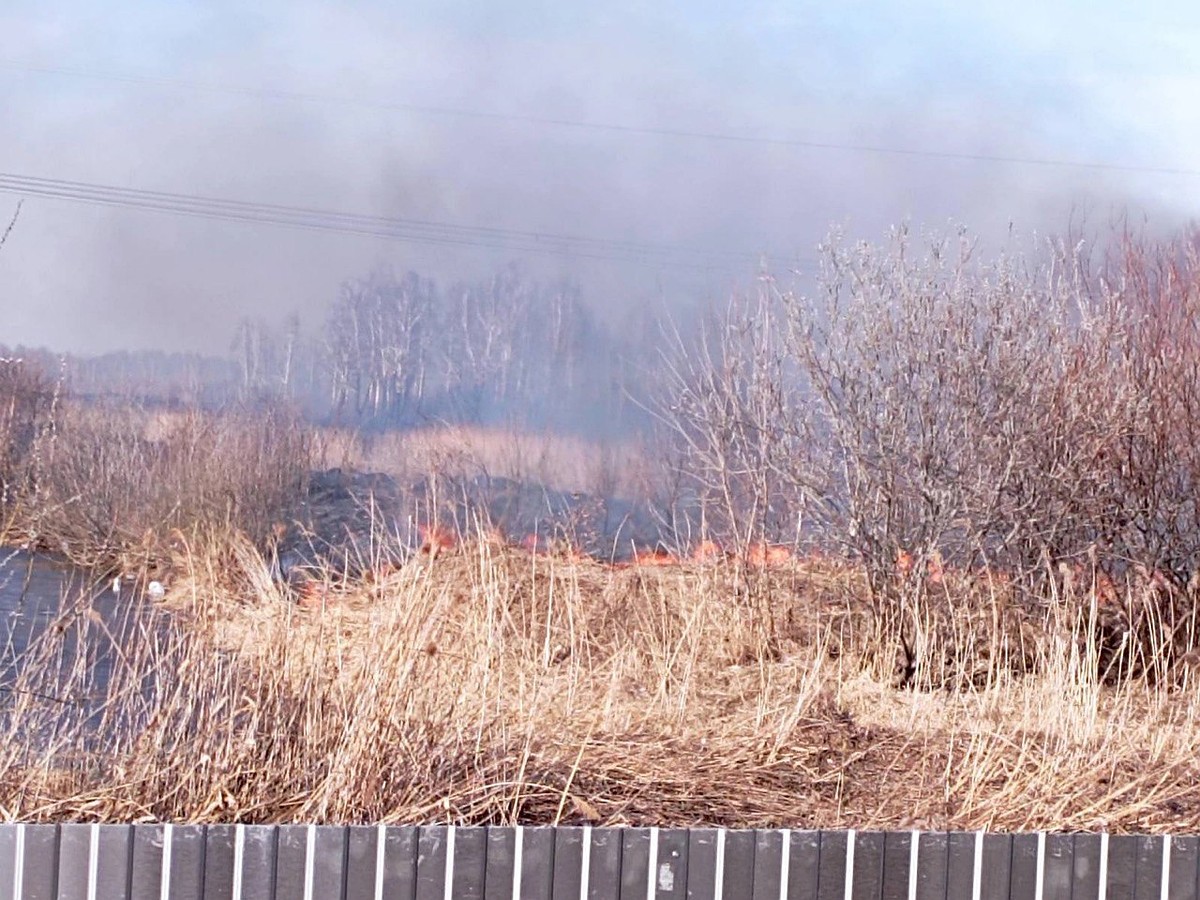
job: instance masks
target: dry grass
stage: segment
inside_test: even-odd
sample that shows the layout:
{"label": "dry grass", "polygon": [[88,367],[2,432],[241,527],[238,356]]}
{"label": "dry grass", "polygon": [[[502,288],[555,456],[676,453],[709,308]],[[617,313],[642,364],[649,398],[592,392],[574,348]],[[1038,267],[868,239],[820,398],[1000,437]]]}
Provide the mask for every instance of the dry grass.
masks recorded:
{"label": "dry grass", "polygon": [[[217,414],[197,410],[167,415],[124,405],[86,404],[58,398],[23,424],[29,435],[5,485],[7,502],[0,502],[0,538],[60,554],[83,567],[153,572],[169,563],[176,536],[185,531],[190,539],[237,529],[265,546],[275,521],[285,517],[300,498],[316,458],[312,431],[287,409],[275,407],[232,409]],[[0,447],[7,438],[11,456],[14,443],[0,426]]]}
{"label": "dry grass", "polygon": [[[10,729],[0,742],[0,815],[27,820],[263,821],[792,825],[841,827],[1194,829],[1200,826],[1197,702],[1192,685],[1101,684],[1068,604],[1018,614],[1002,595],[967,582],[944,586],[944,601],[928,597],[915,615],[920,677],[930,689],[902,688],[869,632],[862,574],[849,566],[811,560],[765,572],[722,564],[618,569],[477,544],[361,582],[330,580],[303,598],[287,597],[265,576],[265,563],[248,541],[228,538],[220,551],[182,552],[169,603],[150,612],[113,675],[94,747],[43,694],[87,691],[91,675],[81,666],[62,687],[27,671]],[[769,647],[758,617],[765,596],[774,610],[778,633]],[[39,651],[48,659],[64,655],[64,637],[53,632]],[[100,627],[86,615],[62,633]]]}
{"label": "dry grass", "polygon": [[371,434],[327,428],[320,431],[322,454],[327,465],[388,474],[400,480],[415,480],[433,473],[455,477],[470,477],[479,473],[537,483],[563,491],[595,491],[607,496],[640,496],[647,478],[645,457],[634,438],[613,444],[560,434],[460,425],[439,425],[418,429]]}

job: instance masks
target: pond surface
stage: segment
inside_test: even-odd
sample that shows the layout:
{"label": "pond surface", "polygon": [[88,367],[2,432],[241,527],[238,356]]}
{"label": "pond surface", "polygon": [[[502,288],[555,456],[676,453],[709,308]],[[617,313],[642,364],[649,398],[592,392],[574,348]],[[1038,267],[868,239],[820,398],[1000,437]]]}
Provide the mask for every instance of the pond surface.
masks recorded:
{"label": "pond surface", "polygon": [[62,720],[87,721],[99,706],[123,647],[131,639],[136,618],[130,611],[137,605],[129,592],[115,593],[110,584],[98,584],[95,577],[51,557],[0,547],[0,725],[4,725],[22,698],[55,704],[62,710]]}

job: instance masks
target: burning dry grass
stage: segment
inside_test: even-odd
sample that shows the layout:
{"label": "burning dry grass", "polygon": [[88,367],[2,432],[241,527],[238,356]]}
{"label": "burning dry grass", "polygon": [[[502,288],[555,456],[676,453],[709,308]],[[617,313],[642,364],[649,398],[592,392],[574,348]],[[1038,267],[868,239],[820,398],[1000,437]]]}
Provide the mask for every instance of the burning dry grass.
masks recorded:
{"label": "burning dry grass", "polygon": [[[849,566],[811,560],[769,570],[714,563],[617,569],[478,543],[364,581],[329,580],[303,604],[276,585],[250,543],[233,539],[220,554],[184,556],[168,605],[152,610],[113,675],[96,731],[68,730],[48,684],[27,673],[0,751],[0,805],[3,815],[22,819],[457,822],[559,822],[889,827],[1182,829],[1200,827],[1200,805],[1194,793],[1200,728],[1194,691],[1129,681],[1106,688],[1069,633],[1070,614],[1016,613],[1002,595],[961,583],[944,584],[945,603],[927,598],[912,636],[929,690],[901,688],[866,626],[862,575]],[[773,608],[776,634],[767,636],[760,618],[764,601]],[[59,695],[88,687],[82,683],[56,687]],[[60,655],[51,637],[40,652]]]}

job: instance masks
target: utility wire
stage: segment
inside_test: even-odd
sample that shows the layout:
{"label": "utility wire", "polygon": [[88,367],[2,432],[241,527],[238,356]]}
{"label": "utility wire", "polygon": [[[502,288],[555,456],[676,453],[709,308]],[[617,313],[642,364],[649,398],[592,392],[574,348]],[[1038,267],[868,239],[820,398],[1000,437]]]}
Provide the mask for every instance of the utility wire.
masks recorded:
{"label": "utility wire", "polygon": [[0,193],[149,211],[185,216],[369,236],[412,243],[492,249],[521,253],[545,253],[580,258],[702,270],[751,267],[762,260],[761,254],[560,234],[358,214],[307,207],[299,207],[129,188],[0,172]]}
{"label": "utility wire", "polygon": [[859,144],[718,131],[694,130],[510,113],[399,102],[373,101],[354,96],[323,94],[196,82],[165,77],[28,64],[0,58],[0,69],[216,93],[230,94],[272,100],[339,105],[433,116],[516,122],[542,126],[748,145],[760,145],[971,162],[1192,177],[1200,176],[1200,169],[1000,154],[975,153],[869,144]]}

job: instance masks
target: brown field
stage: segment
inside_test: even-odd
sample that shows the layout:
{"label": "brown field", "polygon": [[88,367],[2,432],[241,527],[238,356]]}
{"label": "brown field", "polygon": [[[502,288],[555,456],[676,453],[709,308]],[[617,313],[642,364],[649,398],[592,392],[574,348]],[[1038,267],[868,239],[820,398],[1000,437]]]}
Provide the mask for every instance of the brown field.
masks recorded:
{"label": "brown field", "polygon": [[[7,735],[0,744],[0,810],[5,818],[109,820],[665,824],[681,825],[1159,830],[1200,828],[1197,701],[1190,675],[1169,685],[1132,679],[1110,687],[1099,682],[1070,597],[1039,614],[1020,612],[984,580],[949,577],[914,610],[919,653],[915,685],[900,688],[896,660],[872,634],[860,575],[853,566],[809,559],[767,569],[723,562],[618,568],[530,554],[480,541],[354,584],[336,579],[293,597],[267,578],[264,560],[245,539],[231,538],[217,552],[181,553],[161,622],[126,657],[109,689],[102,750],[88,750],[82,732],[59,734],[52,750]],[[25,735],[52,725],[59,712],[34,678],[19,702],[15,728]],[[136,687],[152,672],[159,686],[149,697]],[[41,653],[62,652],[51,637]]]}

